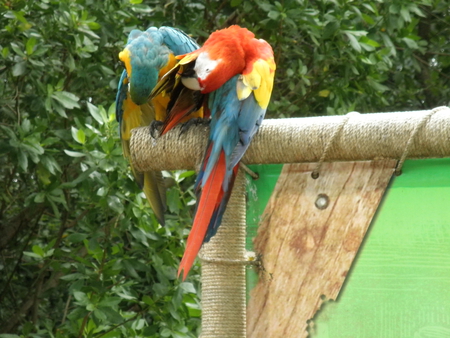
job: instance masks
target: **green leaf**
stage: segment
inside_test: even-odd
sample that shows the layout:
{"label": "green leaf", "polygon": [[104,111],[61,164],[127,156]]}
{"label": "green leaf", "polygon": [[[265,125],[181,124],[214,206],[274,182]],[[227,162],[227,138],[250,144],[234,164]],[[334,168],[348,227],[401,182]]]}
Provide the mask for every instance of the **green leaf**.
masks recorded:
{"label": "green leaf", "polygon": [[167,328],[163,328],[160,333],[161,337],[167,338],[165,337],[170,337],[172,336],[172,332],[171,330]]}
{"label": "green leaf", "polygon": [[86,305],[90,304],[90,300],[89,299],[85,293],[80,291],[75,291],[73,294],[74,298],[82,305]]}
{"label": "green leaf", "polygon": [[79,233],[73,233],[66,237],[66,240],[72,243],[78,243],[82,241],[88,237],[88,235],[87,234]]}
{"label": "green leaf", "polygon": [[398,4],[397,3],[393,3],[393,4],[389,6],[389,13],[394,14],[398,14],[400,9]]}
{"label": "green leaf", "polygon": [[179,286],[182,290],[188,293],[196,293],[196,291],[192,283],[188,282],[181,282]]}
{"label": "green leaf", "polygon": [[87,103],[88,110],[92,117],[101,125],[103,125],[105,122],[101,116],[99,108],[92,104],[88,102]]}
{"label": "green leaf", "polygon": [[35,57],[44,55],[49,49],[50,48],[46,47],[39,45],[35,50],[33,53],[34,58]]}
{"label": "green leaf", "polygon": [[190,170],[182,172],[178,177],[178,180],[181,180],[179,179],[190,177],[196,174],[195,171],[191,170]]}
{"label": "green leaf", "polygon": [[[95,308],[93,311],[95,317],[101,321],[106,321],[107,317],[107,316],[101,309]],[[87,309],[87,310],[91,310],[88,306]]]}
{"label": "green leaf", "polygon": [[17,139],[16,135],[12,129],[6,126],[0,125],[0,129],[1,129],[7,134],[8,138],[12,141],[17,141]]}
{"label": "green leaf", "polygon": [[53,256],[55,249],[53,248],[48,250],[47,250],[44,255],[45,258]]}
{"label": "green leaf", "polygon": [[114,121],[116,118],[115,114],[116,108],[116,103],[115,101],[109,106],[107,114],[108,116],[108,121],[109,123]]}
{"label": "green leaf", "polygon": [[33,252],[24,251],[23,254],[26,256],[42,260],[42,256],[39,255]]}
{"label": "green leaf", "polygon": [[417,5],[413,3],[409,3],[408,6],[409,11],[413,12],[417,15],[421,17],[425,18],[426,16],[418,6],[417,8]]}
{"label": "green leaf", "polygon": [[62,104],[64,108],[69,109],[78,108],[80,107],[78,103],[79,99],[77,96],[69,92],[65,91],[57,91],[52,94],[52,98],[56,99],[58,101]]}
{"label": "green leaf", "polygon": [[19,166],[26,172],[28,168],[28,160],[27,156],[24,151],[20,151],[17,153]]}
{"label": "green leaf", "polygon": [[107,192],[108,194],[108,189],[105,187],[100,187],[97,191],[97,195],[102,197],[106,196]]}
{"label": "green leaf", "polygon": [[83,279],[86,277],[83,274],[79,273],[75,273],[71,274],[65,275],[59,278],[62,280],[69,281],[73,281]]}
{"label": "green leaf", "polygon": [[78,152],[67,150],[65,149],[64,151],[68,156],[73,157],[80,157],[87,156],[84,153]]}
{"label": "green leaf", "polygon": [[277,20],[279,18],[280,14],[279,12],[275,11],[270,11],[267,16],[271,19],[273,20]]}
{"label": "green leaf", "polygon": [[152,298],[147,295],[144,295],[142,299],[143,302],[148,305],[153,306],[155,303]]}
{"label": "green leaf", "polygon": [[99,23],[95,22],[88,22],[88,27],[91,29],[96,30],[101,28],[101,25]]}
{"label": "green leaf", "polygon": [[26,62],[24,61],[20,61],[13,66],[12,71],[12,75],[16,77],[20,76],[24,74],[26,70]]}
{"label": "green leaf", "polygon": [[[116,294],[122,298],[122,299],[129,300],[135,300],[136,298],[136,297],[132,295],[128,292],[124,292],[126,291],[122,292],[119,292]],[[135,278],[137,278],[136,276]]]}
{"label": "green leaf", "polygon": [[37,167],[36,174],[37,174],[39,179],[44,185],[48,185],[51,184],[51,180],[50,179],[51,175],[49,171],[41,164],[43,163],[39,163]]}
{"label": "green leaf", "polygon": [[408,47],[409,48],[414,49],[418,49],[419,47],[417,43],[413,40],[409,38],[405,38],[407,37],[403,38],[402,37],[402,41],[404,41]]}
{"label": "green leaf", "polygon": [[110,208],[120,214],[123,213],[124,209],[123,205],[120,199],[116,196],[108,196],[107,201]]}
{"label": "green leaf", "polygon": [[9,55],[10,52],[8,47],[4,47],[1,51],[1,53],[4,59],[6,59]]}
{"label": "green leaf", "polygon": [[69,70],[70,71],[72,72],[73,71],[77,68],[76,67],[75,61],[72,55],[68,55],[68,56],[65,63]]}
{"label": "green leaf", "polygon": [[116,307],[122,300],[122,298],[116,297],[105,297],[99,304],[99,306],[108,307]]}
{"label": "green leaf", "polygon": [[85,134],[83,130],[82,129],[78,129],[72,126],[71,129],[72,136],[74,139],[76,141],[81,144],[84,144],[85,142]]}
{"label": "green leaf", "polygon": [[176,214],[179,213],[180,207],[180,201],[179,190],[177,189],[170,189],[167,194],[167,206],[168,208],[171,212]]}
{"label": "green leaf", "polygon": [[325,98],[329,96],[330,92],[331,91],[326,89],[324,90],[319,91],[318,95],[321,97],[324,97]]}
{"label": "green leaf", "polygon": [[20,46],[16,43],[11,43],[11,47],[15,53],[24,58],[26,57],[25,53],[23,51],[23,47]]}
{"label": "green leaf", "polygon": [[35,37],[32,37],[28,39],[26,43],[26,49],[27,55],[31,55],[33,54],[33,50],[37,40],[36,39]]}
{"label": "green leaf", "polygon": [[82,172],[76,179],[71,182],[72,184],[76,185],[87,179],[96,169],[97,168],[90,168],[85,171]]}
{"label": "green leaf", "polygon": [[[108,319],[108,322],[115,324],[123,324],[123,318],[121,314],[112,308],[110,307],[102,307],[101,309],[103,313],[105,313]],[[116,334],[115,336],[109,336],[118,338],[122,337],[122,335],[117,333]],[[107,337],[106,335],[102,335],[102,338],[104,337],[106,338]]]}
{"label": "green leaf", "polygon": [[347,30],[342,32],[344,32],[344,33],[352,35],[358,37],[366,36],[368,32],[367,31],[359,30]]}
{"label": "green leaf", "polygon": [[375,23],[374,19],[370,16],[366,14],[362,13],[362,17],[365,22],[370,25],[374,25]]}
{"label": "green leaf", "polygon": [[382,92],[389,90],[389,87],[386,86],[380,83],[371,77],[369,77],[368,75],[367,80],[369,84],[369,85],[377,91]]}
{"label": "green leaf", "polygon": [[410,22],[411,20],[410,14],[408,9],[406,7],[402,6],[400,10],[400,13],[405,22]]}
{"label": "green leaf", "polygon": [[353,34],[346,32],[345,33],[349,40],[350,44],[357,52],[361,52],[361,46],[356,38]]}
{"label": "green leaf", "polygon": [[56,175],[56,172],[62,172],[62,170],[55,158],[51,156],[42,156],[41,158],[40,156],[40,161],[44,166],[51,174]]}
{"label": "green leaf", "polygon": [[45,255],[45,254],[43,250],[40,246],[34,245],[32,247],[32,251],[36,254],[41,257],[44,257]]}
{"label": "green leaf", "polygon": [[97,150],[94,150],[89,153],[94,157],[98,159],[103,159],[107,157],[107,155],[106,154],[102,152]]}
{"label": "green leaf", "polygon": [[165,285],[161,283],[156,283],[152,285],[152,288],[156,295],[160,297],[161,297],[165,296],[168,292],[169,290],[168,285]]}
{"label": "green leaf", "polygon": [[25,17],[24,16],[25,13],[22,11],[14,11],[13,14],[14,12],[14,17],[22,23],[26,24],[28,23]]}
{"label": "green leaf", "polygon": [[108,76],[115,76],[115,72],[110,68],[107,67],[103,65],[100,65],[100,68],[103,73]]}
{"label": "green leaf", "polygon": [[360,42],[361,42],[376,48],[380,47],[380,45],[377,41],[370,39],[365,36],[363,36],[360,38]]}
{"label": "green leaf", "polygon": [[139,319],[135,321],[134,321],[132,325],[132,328],[135,330],[140,330],[145,326],[146,322],[144,319]]}
{"label": "green leaf", "polygon": [[338,22],[335,21],[327,23],[323,30],[323,36],[322,34],[323,39],[328,39],[331,37],[336,34],[340,27]]}
{"label": "green leaf", "polygon": [[43,203],[45,200],[45,193],[43,192],[41,192],[37,194],[36,195],[34,198],[34,202],[37,203]]}
{"label": "green leaf", "polygon": [[22,122],[21,127],[24,133],[28,133],[30,131],[31,127],[31,123],[29,119],[24,119]]}

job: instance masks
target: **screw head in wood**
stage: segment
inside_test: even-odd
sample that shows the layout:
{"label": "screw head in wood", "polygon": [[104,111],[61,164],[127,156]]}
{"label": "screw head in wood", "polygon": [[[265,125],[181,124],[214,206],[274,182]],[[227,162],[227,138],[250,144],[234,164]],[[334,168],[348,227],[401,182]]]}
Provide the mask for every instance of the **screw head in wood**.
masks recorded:
{"label": "screw head in wood", "polygon": [[315,205],[318,209],[322,210],[327,208],[329,204],[329,197],[325,194],[319,194],[316,199],[315,204]]}

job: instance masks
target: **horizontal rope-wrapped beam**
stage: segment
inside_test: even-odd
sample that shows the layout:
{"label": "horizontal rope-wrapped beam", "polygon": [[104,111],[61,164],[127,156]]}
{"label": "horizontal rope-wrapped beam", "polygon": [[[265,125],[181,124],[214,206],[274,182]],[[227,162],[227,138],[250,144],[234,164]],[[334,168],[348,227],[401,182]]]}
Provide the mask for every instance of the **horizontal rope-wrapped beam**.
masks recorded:
{"label": "horizontal rope-wrapped beam", "polygon": [[[406,112],[363,114],[352,113],[344,116],[332,116],[265,120],[253,140],[243,159],[243,163],[252,164],[316,162],[320,160],[326,148],[325,161],[348,161],[371,160],[385,158],[400,159],[407,148],[408,158],[433,158],[450,157],[450,108],[441,107],[431,110]],[[161,170],[194,169],[200,163],[207,142],[209,127],[205,125],[191,125],[181,136],[179,127],[156,140],[151,137],[148,127],[137,128],[133,130],[131,141],[131,153],[134,166],[138,171]]]}

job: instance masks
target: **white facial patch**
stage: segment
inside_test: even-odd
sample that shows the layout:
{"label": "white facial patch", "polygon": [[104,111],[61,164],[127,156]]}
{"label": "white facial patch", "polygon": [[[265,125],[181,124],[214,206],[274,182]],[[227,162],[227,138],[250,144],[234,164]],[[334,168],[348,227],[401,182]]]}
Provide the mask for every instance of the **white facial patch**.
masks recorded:
{"label": "white facial patch", "polygon": [[211,73],[222,60],[221,59],[215,60],[210,59],[208,52],[203,52],[198,55],[194,69],[196,73],[198,78],[202,80],[205,80],[209,74],[210,73]]}

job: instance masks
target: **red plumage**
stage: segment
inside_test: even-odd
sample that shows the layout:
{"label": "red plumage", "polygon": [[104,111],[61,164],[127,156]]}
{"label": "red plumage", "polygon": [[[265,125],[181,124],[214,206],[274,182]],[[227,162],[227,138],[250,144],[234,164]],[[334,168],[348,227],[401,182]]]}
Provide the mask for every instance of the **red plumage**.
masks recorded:
{"label": "red plumage", "polygon": [[[224,192],[222,186],[226,172],[226,162],[225,155],[222,151],[216,164],[207,181],[202,190],[200,200],[198,203],[192,228],[186,244],[186,249],[179,267],[178,276],[183,270],[183,280],[185,279],[203,243],[212,216],[219,206],[223,198]],[[211,144],[206,155],[208,158],[211,151],[212,146]]]}

